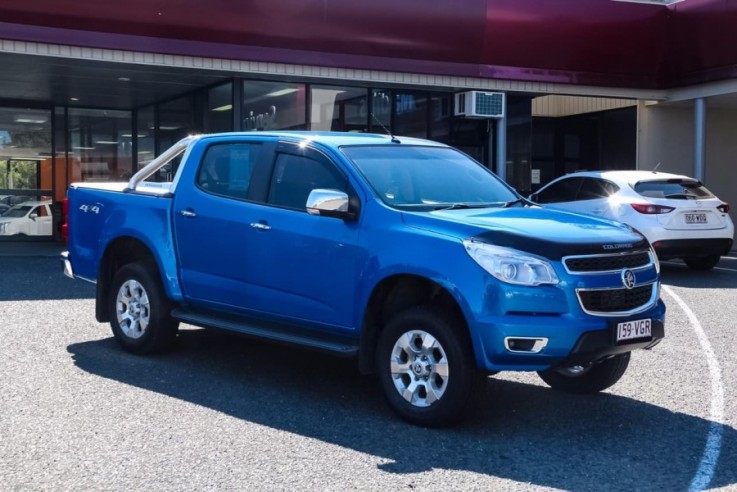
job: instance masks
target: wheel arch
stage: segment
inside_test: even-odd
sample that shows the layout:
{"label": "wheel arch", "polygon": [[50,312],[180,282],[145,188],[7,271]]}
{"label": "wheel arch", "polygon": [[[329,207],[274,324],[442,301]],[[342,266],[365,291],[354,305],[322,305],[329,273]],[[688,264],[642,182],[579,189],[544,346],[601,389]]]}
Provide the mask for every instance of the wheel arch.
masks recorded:
{"label": "wheel arch", "polygon": [[459,300],[452,294],[450,289],[440,283],[429,278],[414,274],[396,274],[383,279],[374,287],[368,300],[361,324],[358,363],[360,372],[367,374],[374,372],[374,356],[377,342],[380,334],[389,319],[394,315],[409,308],[422,305],[436,305],[448,310],[451,315],[462,323],[461,329],[468,331],[468,322]]}
{"label": "wheel arch", "polygon": [[120,236],[109,242],[101,258],[98,270],[96,286],[96,304],[95,309],[96,319],[100,322],[109,322],[110,318],[107,307],[107,301],[111,284],[116,272],[125,265],[136,262],[151,261],[156,265],[156,273],[167,292],[168,286],[161,275],[162,269],[161,263],[149,246],[141,240],[131,236]]}

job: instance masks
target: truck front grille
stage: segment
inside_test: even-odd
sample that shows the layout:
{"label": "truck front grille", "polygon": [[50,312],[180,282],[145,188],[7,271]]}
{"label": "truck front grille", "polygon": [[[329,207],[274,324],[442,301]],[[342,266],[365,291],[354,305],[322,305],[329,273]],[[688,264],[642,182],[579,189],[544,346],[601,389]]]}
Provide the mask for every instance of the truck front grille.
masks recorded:
{"label": "truck front grille", "polygon": [[626,268],[633,269],[649,266],[652,262],[651,255],[649,251],[636,251],[633,252],[614,254],[590,256],[573,256],[564,258],[564,264],[567,270],[571,273],[586,273],[603,272],[621,270]]}
{"label": "truck front grille", "polygon": [[651,284],[635,287],[631,289],[622,288],[612,289],[601,289],[591,290],[581,289],[577,291],[580,303],[584,311],[593,315],[614,315],[618,314],[623,315],[630,314],[643,310],[651,305],[657,298],[657,282]]}

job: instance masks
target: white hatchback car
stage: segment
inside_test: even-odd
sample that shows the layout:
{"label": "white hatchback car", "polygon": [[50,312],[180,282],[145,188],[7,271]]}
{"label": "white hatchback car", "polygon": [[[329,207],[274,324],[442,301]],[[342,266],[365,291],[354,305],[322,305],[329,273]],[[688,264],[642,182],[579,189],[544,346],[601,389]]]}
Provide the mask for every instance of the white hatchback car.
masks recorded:
{"label": "white hatchback car", "polygon": [[660,260],[682,258],[689,267],[696,270],[708,270],[716,266],[721,256],[729,252],[733,244],[734,226],[728,214],[729,205],[716,197],[697,180],[683,175],[646,171],[586,171],[566,175],[554,180],[530,196],[530,200],[541,205],[594,215],[627,224],[639,231],[650,241]]}

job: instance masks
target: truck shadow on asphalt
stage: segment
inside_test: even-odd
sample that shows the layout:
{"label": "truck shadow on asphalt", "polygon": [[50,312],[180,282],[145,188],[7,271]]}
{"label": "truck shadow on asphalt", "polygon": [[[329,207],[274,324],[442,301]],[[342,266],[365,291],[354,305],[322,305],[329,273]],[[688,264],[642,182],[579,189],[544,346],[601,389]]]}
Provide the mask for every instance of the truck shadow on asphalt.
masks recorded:
{"label": "truck shadow on asphalt", "polygon": [[[587,396],[559,394],[541,385],[504,380],[504,373],[487,380],[479,392],[475,412],[460,426],[449,429],[425,429],[405,424],[391,413],[372,377],[359,376],[353,360],[333,358],[303,350],[271,345],[216,331],[185,329],[180,334],[175,351],[166,355],[142,357],[124,353],[113,339],[76,343],[67,348],[77,366],[88,373],[185,401],[243,420],[319,440],[384,459],[379,469],[400,476],[436,469],[460,470],[509,479],[520,483],[571,490],[686,490],[697,471],[711,425],[710,421],[610,393]],[[737,431],[722,425],[722,449],[711,487],[728,487],[737,483]]]}
{"label": "truck shadow on asphalt", "polygon": [[62,264],[57,258],[37,257],[16,257],[4,258],[0,257],[0,301],[26,301],[72,299],[93,299],[95,295],[95,286],[90,283],[78,280],[73,280],[64,276]]}

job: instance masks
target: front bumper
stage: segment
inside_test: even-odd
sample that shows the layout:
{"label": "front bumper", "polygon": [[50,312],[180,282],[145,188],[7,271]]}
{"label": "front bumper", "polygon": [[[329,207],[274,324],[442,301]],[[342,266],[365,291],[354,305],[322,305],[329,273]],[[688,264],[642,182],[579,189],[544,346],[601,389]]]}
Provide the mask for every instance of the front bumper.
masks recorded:
{"label": "front bumper", "polygon": [[[603,317],[571,314],[553,315],[509,315],[478,320],[472,330],[477,359],[480,367],[489,371],[539,371],[561,366],[583,365],[617,354],[654,346],[664,337],[665,304],[659,299],[655,306],[643,312],[624,317]],[[652,335],[650,339],[618,345],[615,340],[615,327],[617,323],[645,318],[652,319]]]}

